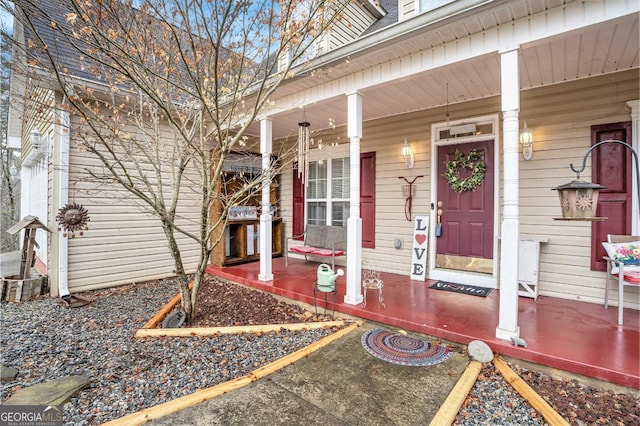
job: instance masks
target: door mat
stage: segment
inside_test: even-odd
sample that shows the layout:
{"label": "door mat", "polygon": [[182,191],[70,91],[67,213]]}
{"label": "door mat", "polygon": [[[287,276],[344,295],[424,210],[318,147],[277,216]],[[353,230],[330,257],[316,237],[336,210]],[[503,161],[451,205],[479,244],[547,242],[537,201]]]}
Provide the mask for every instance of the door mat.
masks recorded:
{"label": "door mat", "polygon": [[468,285],[446,282],[442,281],[438,281],[429,287],[430,288],[472,295],[477,296],[485,297],[491,292],[492,288],[487,288]]}
{"label": "door mat", "polygon": [[361,339],[362,344],[365,350],[371,355],[379,359],[395,364],[413,366],[425,366],[434,365],[445,361],[450,358],[453,352],[450,348],[445,346],[431,343],[427,341],[393,332],[379,328],[375,328],[364,333]]}

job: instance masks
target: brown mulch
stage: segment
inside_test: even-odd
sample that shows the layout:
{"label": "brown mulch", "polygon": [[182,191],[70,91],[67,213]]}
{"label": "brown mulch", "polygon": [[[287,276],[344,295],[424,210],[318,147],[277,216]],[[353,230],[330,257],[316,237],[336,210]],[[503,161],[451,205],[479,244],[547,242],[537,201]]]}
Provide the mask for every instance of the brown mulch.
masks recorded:
{"label": "brown mulch", "polygon": [[598,388],[597,381],[593,380],[594,386],[581,383],[576,379],[553,378],[545,374],[512,364],[512,369],[539,395],[548,403],[566,420],[573,425],[640,425],[640,391],[625,388],[618,391],[611,390],[609,385],[604,383]]}
{"label": "brown mulch", "polygon": [[207,277],[206,281],[201,286],[196,317],[187,327],[218,327],[248,325],[287,324],[324,321],[331,321],[331,316],[320,315],[325,311],[319,309],[317,317],[311,312],[295,304],[282,301],[270,294],[264,292],[221,280],[214,277]]}
{"label": "brown mulch", "polygon": [[[552,377],[541,372],[531,370],[511,362],[512,369],[559,413],[566,420],[572,425],[640,425],[640,391],[625,388],[620,392],[611,390],[605,382],[598,388],[598,381],[593,380],[594,386],[583,384],[574,379]],[[295,323],[332,320],[330,316],[316,315],[295,304],[282,301],[270,294],[212,277],[208,277],[200,292],[198,314],[189,327],[215,327],[245,325],[291,323]]]}

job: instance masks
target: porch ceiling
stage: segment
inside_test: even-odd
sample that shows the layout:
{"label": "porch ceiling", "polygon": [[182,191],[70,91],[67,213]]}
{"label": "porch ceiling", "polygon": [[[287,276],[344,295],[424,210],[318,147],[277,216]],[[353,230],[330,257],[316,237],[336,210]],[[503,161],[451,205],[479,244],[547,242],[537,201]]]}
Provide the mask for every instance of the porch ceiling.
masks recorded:
{"label": "porch ceiling", "polygon": [[[639,67],[639,31],[638,16],[629,16],[624,18],[520,46],[520,88],[525,90]],[[500,95],[500,57],[497,53],[477,57],[361,90],[363,97],[363,120],[367,121],[445,105]],[[294,93],[318,84],[341,77],[438,44],[477,30],[473,25],[486,25],[487,18],[499,21],[512,19],[515,13],[526,13],[520,2],[509,2],[515,4],[500,15],[495,11],[470,20],[464,25],[453,25],[413,35],[400,44],[391,44],[343,61],[314,75],[315,78],[301,78],[285,85],[281,94]],[[345,97],[336,97],[322,102],[306,104],[305,115],[315,131],[346,125],[347,105]],[[297,124],[303,115],[301,109],[292,109],[273,116],[273,138],[278,139],[297,135]],[[259,136],[259,123],[254,123],[250,132]]]}

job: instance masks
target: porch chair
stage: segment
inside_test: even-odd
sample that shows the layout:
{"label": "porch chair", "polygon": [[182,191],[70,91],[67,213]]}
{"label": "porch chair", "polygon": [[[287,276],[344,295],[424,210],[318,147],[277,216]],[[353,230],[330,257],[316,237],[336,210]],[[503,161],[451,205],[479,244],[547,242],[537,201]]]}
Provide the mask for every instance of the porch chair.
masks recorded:
{"label": "porch chair", "polygon": [[607,243],[602,243],[608,255],[603,258],[607,261],[607,273],[605,293],[604,309],[608,308],[609,285],[612,275],[618,276],[618,325],[623,325],[623,312],[624,286],[640,287],[640,236],[620,235],[613,235],[609,234]]}

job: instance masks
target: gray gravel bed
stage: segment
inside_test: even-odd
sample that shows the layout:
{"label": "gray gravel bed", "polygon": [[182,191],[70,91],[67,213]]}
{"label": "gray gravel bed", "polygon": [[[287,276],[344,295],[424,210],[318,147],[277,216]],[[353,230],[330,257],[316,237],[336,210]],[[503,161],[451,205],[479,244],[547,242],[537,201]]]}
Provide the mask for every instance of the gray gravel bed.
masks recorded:
{"label": "gray gravel bed", "polygon": [[206,338],[135,338],[135,331],[146,323],[176,292],[176,284],[171,279],[147,284],[139,284],[125,288],[98,292],[87,295],[94,300],[91,305],[80,308],[69,309],[61,305],[58,299],[43,299],[19,304],[1,303],[0,363],[18,369],[20,373],[16,381],[0,385],[0,399],[3,401],[19,388],[70,375],[88,375],[92,383],[63,407],[65,423],[71,425],[99,424],[194,392],[241,376],[305,346],[329,334],[329,330],[269,333],[261,335],[231,335]]}
{"label": "gray gravel bed", "polygon": [[459,426],[483,426],[487,425],[518,426],[528,426],[547,425],[542,416],[505,380],[492,364],[484,364],[482,371],[468,395],[464,405],[459,412],[453,424]]}

